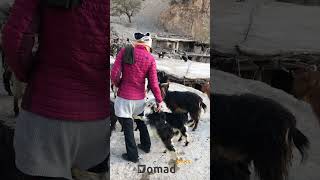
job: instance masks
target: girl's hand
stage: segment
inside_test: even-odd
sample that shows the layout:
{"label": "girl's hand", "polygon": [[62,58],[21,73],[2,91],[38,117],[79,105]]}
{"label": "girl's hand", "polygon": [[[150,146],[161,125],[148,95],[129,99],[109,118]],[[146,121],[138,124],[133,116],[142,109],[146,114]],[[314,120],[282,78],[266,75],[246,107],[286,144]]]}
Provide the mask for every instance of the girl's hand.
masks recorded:
{"label": "girl's hand", "polygon": [[156,112],[160,112],[162,108],[162,101],[161,103],[157,103]]}

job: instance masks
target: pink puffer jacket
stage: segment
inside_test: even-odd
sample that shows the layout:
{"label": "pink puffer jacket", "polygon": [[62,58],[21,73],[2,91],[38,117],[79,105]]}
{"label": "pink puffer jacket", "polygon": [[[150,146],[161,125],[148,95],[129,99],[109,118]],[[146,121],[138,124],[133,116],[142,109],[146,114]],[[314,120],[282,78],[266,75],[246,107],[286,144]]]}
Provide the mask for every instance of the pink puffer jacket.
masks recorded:
{"label": "pink puffer jacket", "polygon": [[[82,5],[71,10],[67,10],[40,6],[40,0],[16,0],[11,10],[11,14],[3,30],[3,46],[6,57],[6,61],[15,74],[18,79],[28,83],[22,104],[24,109],[43,116],[56,119],[82,121],[101,120],[109,116],[109,77],[110,73],[109,64],[109,43],[110,23],[109,19],[110,7],[110,1],[92,0],[84,0]],[[40,25],[39,38],[39,49],[35,58],[31,53],[35,32],[37,31],[36,24]],[[40,22],[37,24],[37,17],[40,17]]]}
{"label": "pink puffer jacket", "polygon": [[[157,102],[161,104],[162,100],[160,89],[158,83],[156,64],[154,57],[147,51],[143,45],[137,45],[134,49],[134,59],[135,63],[131,65],[129,64],[122,64],[122,58],[124,54],[125,50],[123,47],[116,58],[116,59],[111,72],[111,79],[114,84],[119,86],[118,96],[130,100],[139,100],[144,99],[145,95],[145,78],[148,78],[148,82]],[[120,76],[122,72],[121,83],[120,80]]]}

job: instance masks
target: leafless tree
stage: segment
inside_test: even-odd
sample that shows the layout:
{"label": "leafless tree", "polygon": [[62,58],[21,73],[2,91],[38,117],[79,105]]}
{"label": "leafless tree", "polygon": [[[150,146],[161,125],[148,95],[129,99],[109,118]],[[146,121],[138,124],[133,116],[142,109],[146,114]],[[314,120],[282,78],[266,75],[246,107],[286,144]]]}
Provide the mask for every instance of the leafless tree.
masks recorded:
{"label": "leafless tree", "polygon": [[111,9],[112,10],[111,12],[113,16],[117,16],[126,15],[128,18],[129,23],[132,23],[132,17],[138,13],[141,10],[142,2],[141,0],[112,0]]}

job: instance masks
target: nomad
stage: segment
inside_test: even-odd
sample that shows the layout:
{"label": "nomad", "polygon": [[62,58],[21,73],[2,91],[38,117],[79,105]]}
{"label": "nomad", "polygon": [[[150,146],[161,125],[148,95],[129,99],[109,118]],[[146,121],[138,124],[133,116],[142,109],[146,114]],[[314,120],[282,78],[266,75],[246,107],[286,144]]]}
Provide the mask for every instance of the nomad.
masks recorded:
{"label": "nomad", "polygon": [[159,173],[175,173],[176,171],[176,165],[175,165],[171,167],[146,167],[146,165],[138,165],[138,173],[144,173],[146,172],[150,174]]}

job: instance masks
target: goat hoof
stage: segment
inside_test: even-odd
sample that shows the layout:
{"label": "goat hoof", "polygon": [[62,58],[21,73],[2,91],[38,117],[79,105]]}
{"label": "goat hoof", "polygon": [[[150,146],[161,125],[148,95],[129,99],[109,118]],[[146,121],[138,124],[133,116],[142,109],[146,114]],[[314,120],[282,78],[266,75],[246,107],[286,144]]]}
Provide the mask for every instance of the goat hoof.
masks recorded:
{"label": "goat hoof", "polygon": [[185,146],[188,146],[189,142],[187,142],[186,141]]}

